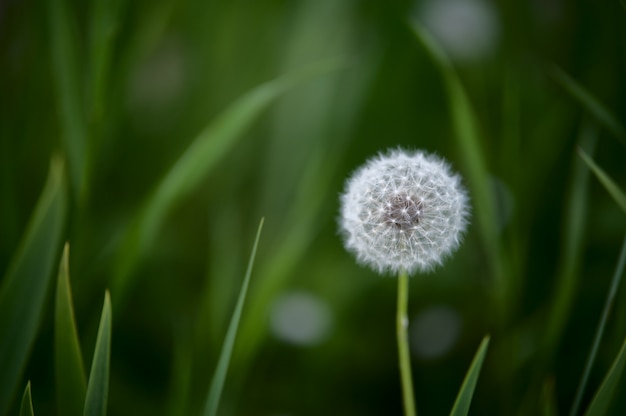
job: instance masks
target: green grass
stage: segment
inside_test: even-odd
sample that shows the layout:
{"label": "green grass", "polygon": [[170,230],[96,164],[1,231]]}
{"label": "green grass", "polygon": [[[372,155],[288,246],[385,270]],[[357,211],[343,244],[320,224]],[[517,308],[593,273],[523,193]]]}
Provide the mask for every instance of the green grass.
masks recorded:
{"label": "green grass", "polygon": [[135,265],[146,251],[150,249],[151,242],[157,237],[159,230],[167,215],[180,200],[192,191],[237,142],[242,136],[244,132],[274,100],[288,89],[319,74],[337,68],[337,62],[326,62],[312,66],[261,85],[243,96],[216,119],[209,123],[164,176],[150,196],[126,232],[121,244],[123,248],[120,252],[114,277],[113,290],[121,299],[125,298],[130,279],[132,279]]}
{"label": "green grass", "polygon": [[626,339],[619,352],[619,353],[597,392],[585,414],[589,416],[599,416],[607,414],[611,408],[612,399],[620,382],[626,361]]}
{"label": "green grass", "polygon": [[248,265],[234,311],[226,334],[217,365],[206,400],[204,411],[204,416],[212,416],[216,415],[224,386],[237,333],[250,281],[253,266],[263,225],[264,219],[261,219],[255,240],[252,249],[249,260]]}
{"label": "green grass", "polygon": [[76,21],[70,9],[69,1],[64,0],[59,2],[51,0],[48,2],[48,21],[54,77],[63,132],[61,136],[73,192],[76,197],[82,198],[86,186],[85,175],[88,140],[87,118],[84,112],[84,102],[81,72],[79,61]]}
{"label": "green grass", "polygon": [[31,387],[30,382],[28,382],[25,389],[22,399],[20,410],[20,416],[33,416],[34,412],[33,409],[31,391]]}
{"label": "green grass", "polygon": [[598,123],[604,126],[614,137],[618,139],[626,146],[626,129],[616,116],[607,110],[603,104],[598,101],[595,97],[566,73],[558,67],[553,67],[547,72],[555,81],[560,86],[574,99],[580,103],[590,115],[596,119]]}
{"label": "green grass", "polygon": [[589,157],[583,150],[579,149],[578,153],[581,158],[598,179],[620,208],[626,213],[626,195],[620,189],[616,183]]}
{"label": "green grass", "polygon": [[[594,339],[592,346],[575,399],[570,415],[577,415],[578,411],[589,376],[597,355],[598,349],[604,333],[608,317],[612,310],[617,292],[624,270],[624,266],[626,262],[626,237],[625,237],[615,271],[601,318]],[[617,387],[623,367],[624,353],[622,349],[605,381],[596,394],[596,397],[590,406],[587,413],[592,415],[599,414],[604,414],[608,410],[612,393]],[[601,407],[605,409],[600,410]]]}
{"label": "green grass", "polygon": [[20,382],[31,349],[37,334],[44,310],[45,297],[52,273],[62,242],[62,238],[67,212],[67,187],[63,173],[63,164],[59,159],[53,159],[47,181],[24,236],[3,280],[0,289],[0,366],[4,369],[0,374],[0,414],[7,413],[14,394]]}
{"label": "green grass", "polygon": [[417,39],[430,55],[442,77],[450,108],[450,119],[453,127],[455,142],[463,159],[466,177],[470,190],[475,210],[474,214],[480,227],[486,254],[489,258],[493,277],[493,291],[499,318],[505,321],[512,303],[508,298],[508,281],[505,277],[505,254],[500,247],[501,243],[497,236],[496,213],[496,204],[489,176],[489,169],[482,150],[483,146],[478,123],[468,96],[454,68],[441,48],[427,31],[417,23],[411,26]]}
{"label": "green grass", "polygon": [[55,359],[56,392],[58,413],[70,416],[82,416],[87,384],[81,350],[76,327],[69,275],[69,244],[66,243],[62,254],[57,281],[55,307],[55,343],[54,347]]}
{"label": "green grass", "polygon": [[107,409],[109,385],[111,338],[112,325],[111,304],[109,292],[105,293],[104,303],[102,311],[90,373],[86,392],[84,410],[83,414],[86,416],[102,416],[107,414]]}
{"label": "green grass", "polygon": [[451,412],[451,416],[464,416],[468,414],[471,402],[473,397],[476,384],[486,356],[490,338],[487,335],[482,341],[470,366],[458,394]]}

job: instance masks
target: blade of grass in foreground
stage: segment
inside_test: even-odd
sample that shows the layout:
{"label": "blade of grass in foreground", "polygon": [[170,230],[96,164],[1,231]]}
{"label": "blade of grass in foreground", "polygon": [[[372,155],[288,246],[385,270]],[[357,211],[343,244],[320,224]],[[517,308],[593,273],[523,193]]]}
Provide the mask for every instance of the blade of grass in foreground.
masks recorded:
{"label": "blade of grass in foreground", "polygon": [[411,24],[412,28],[416,38],[428,52],[441,73],[448,96],[456,142],[460,150],[459,154],[463,155],[471,193],[476,207],[475,211],[485,246],[485,251],[489,259],[494,279],[494,285],[499,304],[503,313],[511,302],[506,300],[509,295],[507,290],[503,263],[496,222],[496,205],[490,185],[487,164],[482,153],[478,125],[471,104],[457,74],[441,48],[425,29],[417,24]]}
{"label": "blade of grass in foreground", "polygon": [[80,416],[83,410],[86,388],[86,381],[82,357],[76,328],[69,277],[69,243],[66,243],[62,256],[57,283],[55,313],[55,331],[54,335],[55,349],[55,371],[58,415]]}
{"label": "blade of grass in foreground", "polygon": [[577,415],[584,392],[591,370],[593,366],[609,315],[612,309],[624,269],[626,261],[626,238],[625,236],[616,269],[612,279],[611,284],[600,322],[598,326],[592,346],[575,399],[570,415],[573,416]]}
{"label": "blade of grass in foreground", "polygon": [[[277,240],[279,242],[271,257],[270,261],[264,262],[257,275],[263,280],[263,284],[256,286],[254,293],[250,300],[250,308],[258,312],[243,320],[240,328],[241,348],[237,348],[237,355],[234,361],[239,369],[247,369],[264,338],[268,334],[265,314],[259,311],[267,311],[271,304],[292,277],[320,230],[319,223],[329,217],[326,212],[327,196],[332,190],[344,156],[348,138],[352,136],[349,132],[354,130],[358,111],[364,95],[379,69],[381,56],[378,47],[363,51],[358,61],[350,64],[345,73],[334,75],[336,82],[332,89],[339,95],[328,96],[316,104],[327,107],[339,122],[329,122],[318,115],[317,121],[321,126],[316,127],[317,132],[308,132],[320,136],[319,144],[309,150],[298,180],[298,184],[290,198],[291,202],[289,210],[285,212]],[[268,171],[266,175],[266,183],[268,191],[266,206],[276,206],[268,200],[273,198],[277,201],[284,199],[276,196],[283,193],[272,193],[269,184],[273,175]],[[278,150],[283,140],[288,140],[289,132],[277,127],[275,134],[284,137],[274,144]],[[334,130],[332,144],[321,140],[322,135],[328,135],[328,129],[332,124]],[[282,114],[276,121],[278,126],[290,119],[288,114]],[[320,97],[317,91],[314,95],[316,102]],[[298,119],[300,112],[292,113]],[[277,152],[274,157],[281,153]]]}
{"label": "blade of grass in foreground", "polygon": [[87,389],[83,415],[88,416],[105,416],[106,412],[108,396],[110,357],[111,333],[112,318],[111,315],[111,305],[109,292],[106,291],[95,348]]}
{"label": "blade of grass in foreground", "polygon": [[0,415],[7,414],[12,400],[20,381],[21,374],[25,365],[40,322],[45,296],[61,246],[67,210],[67,203],[66,199],[67,189],[63,172],[63,162],[53,158],[47,182],[38,202],[19,247],[11,262],[0,288],[0,370]]}
{"label": "blade of grass in foreground", "polygon": [[34,412],[32,404],[31,385],[30,381],[28,381],[22,398],[20,410],[20,416],[34,416]]}
{"label": "blade of grass in foreground", "polygon": [[623,211],[626,213],[626,196],[615,183],[583,150],[579,148],[578,151],[579,155],[613,198]]}
{"label": "blade of grass in foreground", "polygon": [[626,362],[626,339],[625,339],[618,355],[604,379],[585,414],[587,416],[601,416],[607,414],[615,391],[620,381]]}
{"label": "blade of grass in foreground", "polygon": [[565,90],[568,94],[582,105],[586,110],[599,124],[603,126],[613,135],[622,142],[626,146],[626,130],[616,117],[615,117],[591,94],[582,86],[557,66],[553,66],[548,71],[551,78]]}
{"label": "blade of grass in foreground", "polygon": [[222,348],[218,362],[211,384],[204,408],[204,416],[214,416],[216,415],[228,368],[240,320],[254,262],[258,244],[264,221],[264,219],[261,219],[252,250],[244,279],[232,317],[227,332]]}
{"label": "blade of grass in foreground", "polygon": [[452,416],[464,416],[468,414],[471,402],[479,375],[486,355],[490,339],[490,336],[485,336],[482,341],[467,373],[450,414]]}
{"label": "blade of grass in foreground", "polygon": [[116,302],[123,302],[127,288],[130,283],[133,270],[137,262],[155,238],[161,225],[172,208],[186,195],[201,182],[220,160],[235,144],[245,131],[276,98],[292,87],[314,77],[340,68],[341,61],[334,60],[322,62],[299,71],[283,76],[259,86],[247,93],[209,124],[192,143],[166,174],[144,205],[124,237],[114,275],[113,292],[116,296]]}

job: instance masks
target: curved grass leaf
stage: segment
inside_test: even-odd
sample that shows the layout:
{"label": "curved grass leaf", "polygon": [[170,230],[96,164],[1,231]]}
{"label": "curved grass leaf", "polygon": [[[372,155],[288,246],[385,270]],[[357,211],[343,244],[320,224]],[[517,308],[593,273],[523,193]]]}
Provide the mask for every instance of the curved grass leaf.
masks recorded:
{"label": "curved grass leaf", "polygon": [[28,227],[5,275],[0,292],[0,415],[6,414],[19,383],[22,372],[38,329],[46,294],[62,243],[67,207],[66,195],[67,187],[63,173],[63,162],[53,158],[47,182],[30,220]]}
{"label": "curved grass leaf", "polygon": [[228,368],[233,349],[246,295],[255,258],[258,244],[265,219],[261,219],[251,253],[246,272],[238,298],[227,332],[218,361],[217,367],[214,374],[204,408],[204,416],[214,416],[216,415]]}
{"label": "curved grass leaf", "polygon": [[582,86],[557,66],[553,66],[548,70],[549,76],[558,84],[573,98],[581,104],[586,110],[599,124],[603,126],[613,135],[622,142],[626,146],[626,129],[613,114],[606,109],[604,105],[600,102]]}
{"label": "curved grass leaf", "polygon": [[[272,302],[298,267],[299,260],[306,256],[307,249],[316,235],[316,227],[319,223],[318,217],[328,192],[330,180],[337,172],[334,168],[342,154],[328,155],[320,149],[311,154],[305,171],[300,182],[299,188],[292,201],[292,207],[288,213],[283,219],[283,225],[288,232],[281,238],[278,246],[269,262],[264,262],[259,271],[259,276],[263,277],[263,284],[256,287],[254,291],[254,295],[250,300],[250,309],[257,311],[267,311]],[[247,368],[264,337],[267,333],[267,324],[262,313],[250,315],[242,322],[240,333],[244,342],[241,347],[237,349],[237,357],[236,361],[238,368]]]}
{"label": "curved grass leaf", "polygon": [[20,416],[34,416],[34,412],[32,404],[31,385],[30,381],[28,381],[22,398],[20,410]]}
{"label": "curved grass leaf", "polygon": [[111,305],[109,292],[106,291],[95,348],[87,389],[83,414],[86,416],[105,416],[106,412],[108,397],[110,354],[112,317],[111,316]]}
{"label": "curved grass leaf", "polygon": [[231,149],[246,130],[274,100],[288,89],[313,77],[340,68],[341,62],[336,61],[327,61],[281,77],[256,87],[240,98],[207,126],[180,157],[159,183],[132,224],[124,238],[114,277],[113,288],[117,302],[123,302],[131,274],[137,262],[155,238],[166,216],[175,205],[201,182],[227,152]]}
{"label": "curved grass leaf", "polygon": [[56,294],[55,315],[55,371],[58,413],[61,415],[78,416],[82,415],[86,390],[86,381],[82,356],[76,329],[69,277],[69,243],[66,243],[60,263]]}
{"label": "curved grass leaf", "polygon": [[606,415],[610,407],[611,402],[616,389],[620,381],[626,362],[626,339],[625,339],[618,355],[604,379],[585,414],[587,416],[601,416]]}
{"label": "curved grass leaf", "polygon": [[490,184],[487,164],[481,149],[480,136],[478,124],[469,99],[457,74],[452,65],[441,48],[428,32],[418,24],[411,24],[413,32],[420,43],[427,51],[441,73],[449,100],[453,127],[460,155],[464,157],[464,163],[473,200],[476,206],[475,213],[480,227],[483,240],[495,280],[494,284],[500,305],[504,310],[510,302],[505,301],[508,295],[504,273],[504,268],[496,221],[496,202]]}
{"label": "curved grass leaf", "polygon": [[64,151],[67,159],[72,188],[80,199],[84,188],[84,170],[86,166],[87,126],[83,108],[81,81],[77,51],[77,42],[75,22],[71,19],[68,0],[48,0],[48,15],[54,80],[59,103],[61,124],[63,129],[62,139]]}
{"label": "curved grass leaf", "polygon": [[[328,216],[324,211],[328,193],[332,191],[342,161],[345,156],[346,138],[352,135],[344,133],[351,130],[356,116],[352,111],[362,99],[362,95],[373,78],[379,66],[378,50],[372,50],[370,55],[365,54],[362,61],[350,66],[351,70],[341,76],[336,84],[342,86],[339,96],[328,97],[322,101],[331,112],[339,115],[342,134],[334,136],[332,146],[322,141],[307,154],[307,159],[301,171],[297,187],[291,197],[291,206],[282,218],[277,247],[268,261],[262,263],[257,273],[263,284],[256,286],[249,301],[250,310],[266,311],[291,278],[293,278],[303,258],[307,256],[311,244],[319,232],[320,219]],[[239,370],[246,371],[267,334],[267,323],[264,313],[254,313],[242,321],[239,333],[242,343],[237,349],[233,363]],[[321,119],[317,120],[324,126],[319,128],[327,134],[328,125]],[[287,135],[278,129],[276,134]],[[277,195],[268,193],[268,198]],[[368,68],[361,73],[362,68]]]}
{"label": "curved grass leaf", "polygon": [[616,184],[583,150],[579,148],[578,151],[579,155],[613,198],[622,210],[626,213],[626,194],[624,194]]}
{"label": "curved grass leaf", "polygon": [[603,312],[601,318],[583,374],[570,415],[574,416],[578,414],[578,410],[587,382],[589,376],[605,329],[608,318],[613,306],[617,292],[623,273],[626,260],[626,238],[625,236],[616,269],[611,281],[611,284]]}
{"label": "curved grass leaf", "polygon": [[463,416],[467,415],[469,410],[474,391],[487,351],[490,339],[490,336],[485,336],[482,341],[466,375],[451,412],[451,416]]}

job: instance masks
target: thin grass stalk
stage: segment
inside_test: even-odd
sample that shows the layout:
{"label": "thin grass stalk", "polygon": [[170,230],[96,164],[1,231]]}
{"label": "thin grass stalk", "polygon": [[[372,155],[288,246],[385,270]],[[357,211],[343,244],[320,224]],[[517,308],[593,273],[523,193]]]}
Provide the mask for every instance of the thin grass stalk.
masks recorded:
{"label": "thin grass stalk", "polygon": [[408,335],[407,336],[408,322],[407,312],[408,306],[408,275],[405,270],[399,273],[398,287],[397,319],[396,323],[399,358],[399,364],[401,379],[405,416],[416,416],[416,410],[414,398],[409,350]]}
{"label": "thin grass stalk", "polygon": [[576,394],[574,403],[570,412],[570,416],[574,416],[578,413],[586,385],[594,362],[598,351],[599,345],[605,329],[609,313],[612,309],[617,292],[621,279],[626,261],[626,237],[625,235],[617,266],[614,274],[612,278],[611,284],[604,308],[596,333],[581,381]]}
{"label": "thin grass stalk", "polygon": [[229,365],[237,334],[245,300],[249,285],[250,279],[260,237],[264,222],[264,218],[262,218],[259,225],[248,264],[245,276],[239,294],[237,301],[226,335],[219,357],[217,367],[214,373],[204,408],[203,416],[216,416]]}

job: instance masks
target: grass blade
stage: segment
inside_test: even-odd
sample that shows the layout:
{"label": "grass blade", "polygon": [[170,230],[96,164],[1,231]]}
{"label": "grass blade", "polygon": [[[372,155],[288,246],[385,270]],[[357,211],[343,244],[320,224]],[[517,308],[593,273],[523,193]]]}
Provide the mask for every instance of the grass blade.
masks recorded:
{"label": "grass blade", "polygon": [[612,197],[622,210],[626,213],[626,196],[615,183],[583,150],[579,148],[578,151],[579,155]]}
{"label": "grass blade", "polygon": [[265,219],[261,219],[249,260],[246,272],[238,298],[227,332],[218,361],[217,367],[214,374],[204,408],[204,416],[212,416],[216,415],[231,357],[240,320],[254,262],[258,244]]}
{"label": "grass blade", "polygon": [[181,329],[179,326],[177,336],[175,337],[173,349],[173,356],[170,380],[171,380],[168,404],[168,410],[166,414],[169,416],[182,416],[189,413],[187,410],[192,384],[192,371],[194,367],[193,353],[194,349],[192,348],[191,337],[186,329]]}
{"label": "grass blade", "polygon": [[469,410],[474,391],[487,351],[490,339],[490,336],[485,336],[482,341],[466,375],[451,412],[451,416],[462,416],[467,415]]}
{"label": "grass blade", "polygon": [[[356,113],[353,109],[359,106],[358,102],[362,102],[362,96],[379,68],[379,59],[378,50],[372,49],[369,56],[364,55],[361,61],[351,65],[349,70],[337,77],[337,84],[341,86],[339,95],[322,101],[325,106],[341,120],[340,135],[333,134],[332,146],[320,138],[328,134],[328,124],[322,119],[317,119],[320,126],[318,145],[309,151],[298,179],[298,185],[289,197],[292,202],[289,210],[285,211],[277,240],[279,242],[270,259],[262,264],[258,271],[258,275],[263,284],[256,286],[249,303],[251,309],[257,311],[268,311],[272,303],[296,272],[303,259],[308,255],[310,246],[320,231],[320,224],[328,218],[326,210],[328,192],[334,192],[335,182],[342,162],[345,157],[346,138],[353,136],[348,132],[354,130]],[[241,346],[237,348],[235,362],[238,369],[245,372],[263,340],[268,334],[265,313],[260,312],[243,319],[240,330]],[[271,207],[284,198],[275,196],[284,194],[271,193],[271,188],[281,182],[278,178],[271,186],[269,171],[263,189],[268,189],[266,206]],[[275,165],[280,152],[275,152],[275,157],[268,160],[267,166]],[[277,127],[275,135],[284,136],[290,134]],[[312,95],[305,95],[302,102],[307,102]],[[364,72],[360,72],[362,68],[368,68]],[[287,120],[289,115],[281,115]]]}
{"label": "grass blade", "polygon": [[69,279],[69,243],[66,243],[62,256],[57,284],[55,312],[55,371],[58,413],[61,415],[78,416],[82,415],[86,390],[86,381],[82,357],[75,323],[71,289]]}
{"label": "grass blade", "polygon": [[87,130],[86,120],[83,111],[81,80],[78,62],[77,49],[77,39],[75,35],[75,23],[70,17],[69,6],[67,0],[48,0],[48,12],[53,70],[53,76],[59,103],[61,123],[63,131],[62,139],[64,151],[67,159],[72,188],[80,200],[84,185],[84,171],[86,166]]}
{"label": "grass blade", "polygon": [[336,61],[322,63],[308,67],[301,71],[290,74],[261,85],[250,91],[233,104],[206,127],[171,168],[160,182],[129,229],[124,238],[114,276],[113,291],[116,295],[117,302],[123,302],[131,274],[137,262],[155,238],[166,216],[174,206],[178,202],[201,182],[220,160],[234,145],[244,132],[275,99],[288,89],[313,77],[338,68],[340,63]]}
{"label": "grass blade", "polygon": [[626,146],[626,129],[613,114],[606,109],[604,105],[600,102],[582,86],[557,66],[554,66],[549,69],[548,73],[554,81],[570,95],[574,99],[580,103],[585,109],[599,124],[603,126],[613,135],[622,142]]}
{"label": "grass blade", "polygon": [[[582,162],[573,156],[571,177],[564,207],[564,220],[562,226],[561,249],[554,292],[542,339],[541,355],[539,360],[544,365],[538,365],[536,369],[541,369],[552,360],[572,309],[579,286],[580,275],[579,270],[584,247],[589,177],[589,171]],[[578,139],[581,146],[591,151],[594,149],[598,134],[598,130],[592,122],[586,120],[581,126]],[[536,380],[530,384],[538,387],[545,374],[536,374]]]}
{"label": "grass blade", "polygon": [[541,404],[542,416],[558,416],[558,409],[556,401],[555,393],[554,378],[549,378],[544,382],[542,391],[541,396]]}
{"label": "grass blade", "polygon": [[112,320],[110,296],[108,291],[106,291],[95,348],[87,389],[83,415],[88,416],[105,416],[106,412],[108,396],[110,357],[111,333]]}
{"label": "grass blade", "polygon": [[34,416],[34,412],[32,404],[31,385],[30,381],[28,381],[22,398],[20,410],[20,416]]}
{"label": "grass blade", "polygon": [[90,88],[90,95],[91,119],[99,121],[103,115],[104,107],[106,106],[105,99],[106,84],[110,61],[113,50],[113,43],[117,30],[117,16],[120,5],[118,0],[97,0],[92,3],[92,20],[90,38],[90,50],[91,54],[90,59],[90,73],[91,77]]}
{"label": "grass blade", "polygon": [[609,410],[612,398],[619,383],[626,363],[626,339],[625,339],[618,355],[604,379],[585,414],[587,416],[601,416],[607,414],[608,410]]}
{"label": "grass blade", "polygon": [[624,269],[626,261],[626,238],[625,236],[616,269],[612,279],[611,284],[603,312],[596,333],[592,346],[575,399],[570,415],[575,416],[578,412],[582,398],[591,370],[593,366],[609,315],[612,309]]}
{"label": "grass blade", "polygon": [[470,189],[475,206],[475,214],[481,229],[481,233],[492,270],[497,300],[504,313],[512,302],[506,300],[509,295],[504,274],[504,268],[496,221],[496,204],[490,184],[487,164],[481,149],[480,136],[478,124],[468,97],[455,70],[441,48],[425,29],[417,24],[413,24],[412,28],[417,40],[428,52],[441,73],[448,96],[450,105],[452,122],[459,150],[459,154],[463,156]]}
{"label": "grass blade", "polygon": [[63,163],[59,160],[53,158],[47,181],[19,247],[4,277],[0,292],[0,370],[0,415],[6,414],[19,383],[22,372],[38,329],[45,297],[61,247],[67,210],[66,192],[67,188],[63,172]]}

